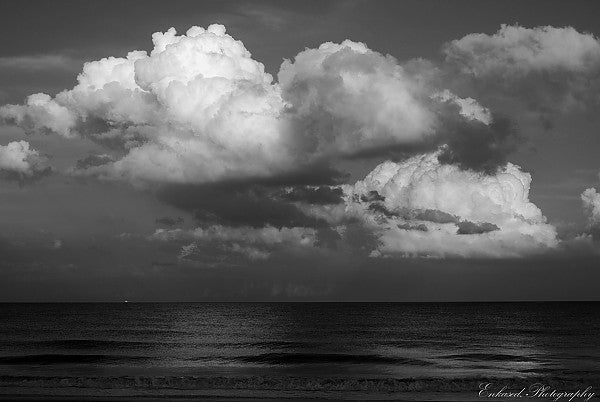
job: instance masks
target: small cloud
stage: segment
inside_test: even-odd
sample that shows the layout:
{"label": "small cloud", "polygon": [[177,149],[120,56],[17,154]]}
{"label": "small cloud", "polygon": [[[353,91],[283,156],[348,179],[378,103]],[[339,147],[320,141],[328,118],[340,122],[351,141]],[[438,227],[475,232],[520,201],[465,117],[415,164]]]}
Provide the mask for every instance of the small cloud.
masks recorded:
{"label": "small cloud", "polygon": [[15,180],[23,183],[28,181],[35,180],[48,175],[52,170],[48,163],[48,158],[40,154],[37,150],[33,149],[27,141],[14,141],[4,146],[0,145],[0,176],[10,180]]}

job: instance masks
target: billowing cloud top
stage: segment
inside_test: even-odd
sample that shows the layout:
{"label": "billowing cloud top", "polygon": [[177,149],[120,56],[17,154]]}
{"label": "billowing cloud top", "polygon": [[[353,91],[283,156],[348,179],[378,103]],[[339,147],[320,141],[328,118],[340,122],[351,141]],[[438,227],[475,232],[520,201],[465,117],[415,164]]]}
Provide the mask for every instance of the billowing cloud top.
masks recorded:
{"label": "billowing cloud top", "polygon": [[378,249],[378,253],[413,255],[442,256],[516,256],[542,251],[557,244],[555,228],[548,224],[540,209],[528,200],[531,176],[521,171],[519,167],[509,163],[503,170],[494,175],[487,175],[470,170],[462,170],[456,166],[441,164],[435,153],[413,157],[401,163],[385,162],[378,166],[361,181],[345,190],[349,193],[347,210],[357,215],[369,225],[380,230],[382,243]]}
{"label": "billowing cloud top", "polygon": [[339,44],[328,42],[323,44],[317,49],[308,49],[298,54],[293,61],[287,60],[282,64],[278,77],[285,99],[292,108],[298,133],[305,133],[314,139],[308,145],[311,152],[330,154],[339,153],[352,154],[372,148],[392,145],[417,143],[433,133],[436,120],[434,113],[425,103],[427,92],[423,84],[413,77],[391,56],[384,56],[367,48],[365,44],[347,40]]}
{"label": "billowing cloud top", "polygon": [[[154,47],[150,54],[143,51],[132,51],[124,58],[110,57],[85,64],[74,88],[59,93],[53,98],[45,94],[35,94],[28,97],[24,105],[6,105],[0,109],[0,117],[31,132],[54,132],[66,137],[86,136],[113,149],[119,156],[116,160],[80,169],[79,173],[144,182],[200,183],[251,177],[268,177],[284,175],[333,158],[359,155],[396,147],[436,147],[441,142],[448,142],[448,147],[461,146],[461,130],[449,134],[444,125],[448,123],[458,127],[476,122],[489,127],[492,118],[490,112],[471,98],[463,99],[447,91],[440,93],[425,76],[430,67],[423,69],[405,67],[392,57],[372,51],[364,44],[347,40],[339,44],[327,42],[316,49],[308,49],[282,64],[277,83],[251,55],[241,42],[228,35],[222,25],[212,25],[207,28],[192,27],[183,35],[177,35],[174,29],[151,35]],[[460,163],[464,155],[460,150],[453,154],[452,162]],[[484,132],[480,137],[494,141],[494,136]]]}

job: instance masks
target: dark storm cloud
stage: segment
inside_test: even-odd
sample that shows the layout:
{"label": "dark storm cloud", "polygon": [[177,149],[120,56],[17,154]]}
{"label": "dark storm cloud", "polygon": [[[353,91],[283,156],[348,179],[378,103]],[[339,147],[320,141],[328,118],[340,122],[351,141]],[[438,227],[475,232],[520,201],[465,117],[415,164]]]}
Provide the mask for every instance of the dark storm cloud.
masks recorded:
{"label": "dark storm cloud", "polygon": [[487,174],[494,174],[501,167],[505,165],[510,154],[514,152],[522,142],[521,136],[513,122],[507,117],[494,115],[491,124],[487,125],[477,121],[448,121],[444,126],[446,145],[442,147],[442,151],[438,158],[443,163],[457,165],[464,169],[470,169],[483,172]]}

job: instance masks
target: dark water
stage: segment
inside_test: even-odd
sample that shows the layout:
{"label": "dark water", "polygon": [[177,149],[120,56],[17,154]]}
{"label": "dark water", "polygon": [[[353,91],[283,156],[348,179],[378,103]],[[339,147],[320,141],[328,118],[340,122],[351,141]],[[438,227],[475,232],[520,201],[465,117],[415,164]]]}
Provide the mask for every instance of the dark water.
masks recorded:
{"label": "dark water", "polygon": [[600,386],[600,303],[499,303],[433,304],[239,303],[142,304],[0,304],[0,393],[42,389],[41,394],[67,389],[83,393],[117,389],[144,390],[159,394],[172,390],[258,390],[295,392],[322,391],[352,392],[475,391],[482,378],[517,386],[539,379],[566,387],[581,385]]}

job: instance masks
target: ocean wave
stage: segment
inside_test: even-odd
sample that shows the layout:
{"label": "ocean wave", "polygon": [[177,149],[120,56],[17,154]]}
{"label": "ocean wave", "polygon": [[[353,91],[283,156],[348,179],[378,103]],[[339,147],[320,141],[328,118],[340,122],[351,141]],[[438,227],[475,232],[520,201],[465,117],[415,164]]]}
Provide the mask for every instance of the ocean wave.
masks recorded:
{"label": "ocean wave", "polygon": [[62,364],[93,364],[127,362],[134,362],[147,359],[147,357],[143,356],[106,355],[94,354],[34,354],[34,355],[0,356],[0,365],[39,365]]}
{"label": "ocean wave", "polygon": [[329,363],[350,364],[397,364],[420,365],[430,365],[434,363],[422,360],[398,357],[391,357],[372,354],[349,354],[327,353],[268,353],[264,354],[238,357],[237,360],[249,363],[257,363],[278,365],[293,364],[325,364]]}
{"label": "ocean wave", "polygon": [[523,356],[507,354],[491,353],[466,353],[462,354],[445,355],[440,358],[447,359],[457,360],[478,361],[487,361],[491,362],[498,361],[523,362],[529,362],[538,360],[536,356]]}

